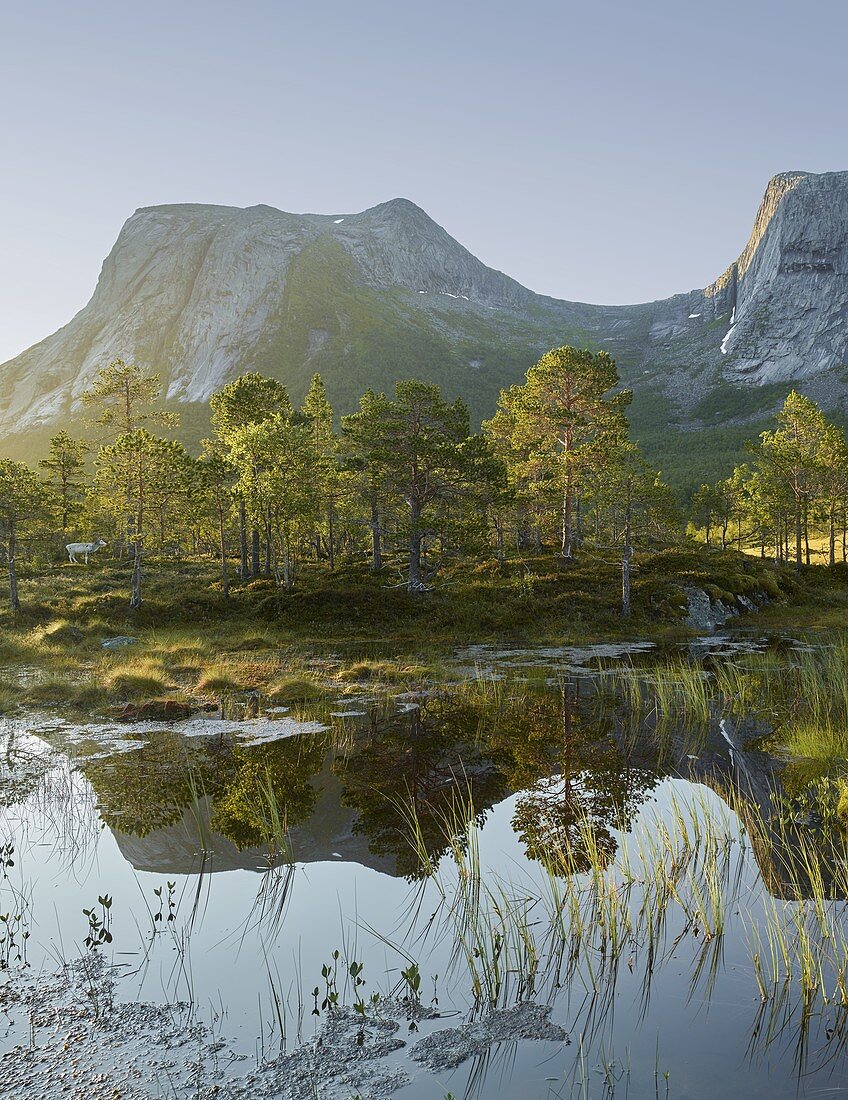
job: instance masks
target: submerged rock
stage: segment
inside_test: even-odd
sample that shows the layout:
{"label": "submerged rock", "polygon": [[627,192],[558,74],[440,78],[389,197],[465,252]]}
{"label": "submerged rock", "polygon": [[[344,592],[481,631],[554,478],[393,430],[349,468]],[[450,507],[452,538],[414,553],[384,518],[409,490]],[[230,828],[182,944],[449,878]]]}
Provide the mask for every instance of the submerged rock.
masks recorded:
{"label": "submerged rock", "polygon": [[190,718],[194,712],[194,708],[190,704],[171,699],[151,700],[140,704],[126,703],[111,710],[111,716],[121,722],[135,722],[149,720],[176,721]]}
{"label": "submerged rock", "polygon": [[341,1008],[332,1013],[312,1042],[306,1042],[289,1054],[284,1054],[247,1077],[224,1095],[235,1100],[252,1100],[256,1097],[273,1097],[282,1100],[312,1100],[319,1095],[324,1100],[344,1100],[357,1095],[363,1100],[384,1100],[412,1079],[402,1066],[387,1064],[382,1060],[405,1047],[407,1043],[397,1035],[400,1026],[397,1020],[372,1017],[362,1018],[350,1008]]}
{"label": "submerged rock", "polygon": [[435,1071],[454,1068],[471,1057],[483,1054],[495,1043],[520,1040],[542,1040],[569,1043],[571,1038],[562,1027],[550,1021],[551,1007],[532,1002],[523,1002],[509,1009],[494,1011],[481,1020],[469,1023],[460,1027],[440,1030],[424,1037],[414,1044],[409,1053],[413,1060]]}

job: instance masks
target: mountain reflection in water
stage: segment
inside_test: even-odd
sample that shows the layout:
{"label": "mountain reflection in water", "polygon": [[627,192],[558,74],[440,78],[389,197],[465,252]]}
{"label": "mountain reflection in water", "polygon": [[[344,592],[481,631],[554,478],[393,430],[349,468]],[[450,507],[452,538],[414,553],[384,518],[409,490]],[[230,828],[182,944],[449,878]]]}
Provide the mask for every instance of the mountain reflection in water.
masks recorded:
{"label": "mountain reflection in water", "polygon": [[[757,747],[768,727],[753,718],[709,721],[703,728],[668,728],[658,737],[655,717],[635,720],[629,708],[579,677],[553,684],[503,686],[492,699],[484,693],[434,692],[411,705],[371,704],[363,715],[336,719],[329,730],[246,747],[230,736],[184,738],[169,729],[147,735],[136,752],[80,760],[80,767],[95,791],[100,818],[112,829],[124,857],[138,870],[184,875],[199,870],[202,851],[204,872],[245,868],[264,871],[272,861],[345,861],[411,880],[425,876],[455,844],[463,845],[467,823],[483,824],[492,807],[516,794],[512,825],[529,859],[561,869],[564,851],[574,872],[589,868],[586,845],[606,862],[616,855],[616,831],[625,831],[662,777],[677,777],[709,786],[737,810],[741,799],[766,820],[781,786],[781,768],[771,755]],[[764,881],[776,896],[786,896],[793,863],[784,829],[767,845],[753,845]],[[286,851],[269,849],[268,800],[286,829]]]}

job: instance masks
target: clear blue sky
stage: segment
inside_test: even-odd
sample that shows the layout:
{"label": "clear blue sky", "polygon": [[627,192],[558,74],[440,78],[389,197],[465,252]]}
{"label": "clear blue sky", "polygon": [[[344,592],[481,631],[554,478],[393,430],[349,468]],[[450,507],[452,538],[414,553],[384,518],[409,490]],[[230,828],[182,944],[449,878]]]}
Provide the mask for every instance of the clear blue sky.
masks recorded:
{"label": "clear blue sky", "polygon": [[54,330],[86,302],[121,224],[138,206],[187,201],[245,205],[265,203],[293,211],[348,212],[400,195],[413,199],[482,259],[538,291],[588,302],[642,301],[705,285],[741,250],[767,179],[779,170],[848,170],[845,76],[848,5],[830,0],[719,0],[697,4],[681,0],[452,1],[290,0],[147,0],[143,3],[0,0],[0,362]]}

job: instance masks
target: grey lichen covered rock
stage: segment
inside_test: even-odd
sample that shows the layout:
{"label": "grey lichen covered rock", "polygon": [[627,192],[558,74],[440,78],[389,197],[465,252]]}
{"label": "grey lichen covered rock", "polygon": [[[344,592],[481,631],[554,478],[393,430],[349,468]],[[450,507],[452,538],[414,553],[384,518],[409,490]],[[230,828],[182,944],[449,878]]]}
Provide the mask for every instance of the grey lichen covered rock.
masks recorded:
{"label": "grey lichen covered rock", "polygon": [[721,601],[713,601],[705,590],[693,586],[685,588],[688,610],[685,622],[692,629],[705,632],[711,632],[739,612]]}

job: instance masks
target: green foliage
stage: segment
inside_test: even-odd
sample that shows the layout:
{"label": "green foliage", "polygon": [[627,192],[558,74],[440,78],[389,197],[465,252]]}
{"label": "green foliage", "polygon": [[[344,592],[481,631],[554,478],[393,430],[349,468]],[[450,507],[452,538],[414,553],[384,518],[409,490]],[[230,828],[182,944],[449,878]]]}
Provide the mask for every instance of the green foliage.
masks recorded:
{"label": "green foliage", "polygon": [[46,501],[43,487],[33,472],[25,464],[6,459],[0,459],[0,536],[5,542],[5,554],[9,585],[9,600],[12,611],[18,611],[20,607],[18,588],[18,557],[19,540],[24,533],[30,532],[43,513]]}
{"label": "green foliage", "polygon": [[724,549],[731,537],[740,548],[757,544],[764,555],[767,546],[779,561],[793,558],[797,569],[811,561],[810,542],[817,525],[827,524],[828,556],[831,566],[836,564],[837,527],[846,532],[846,496],[848,492],[848,448],[843,429],[828,421],[815,403],[792,390],[777,415],[775,426],[761,432],[758,444],[749,444],[753,463],[736,466],[730,477],[702,485],[692,499],[692,517],[696,527],[703,529],[708,544],[714,531]]}
{"label": "green foliage", "polygon": [[457,530],[456,520],[485,483],[498,475],[482,440],[470,436],[467,407],[460,401],[445,403],[437,386],[410,379],[396,384],[394,400],[366,393],[359,412],[343,420],[350,463],[366,478],[365,494],[379,491],[407,509],[401,528],[407,547],[407,591],[420,592],[426,588],[422,571],[422,549],[425,538],[443,534],[448,527]]}
{"label": "green foliage", "polygon": [[691,416],[707,424],[723,424],[729,420],[749,420],[768,412],[785,399],[791,387],[785,383],[761,384],[745,386],[734,386],[727,383],[719,383],[706,394],[691,410]]}
{"label": "green foliage", "polygon": [[95,423],[112,431],[117,435],[124,435],[149,424],[173,427],[179,421],[175,414],[156,407],[161,397],[161,387],[158,375],[145,373],[141,367],[126,363],[119,358],[100,368],[91,388],[82,395],[82,403],[97,410]]}
{"label": "green foliage", "polygon": [[88,920],[88,930],[83,944],[90,950],[95,950],[102,946],[111,944],[113,940],[111,929],[111,916],[112,898],[108,894],[98,897],[99,914],[94,906],[88,909],[83,909],[83,914]]}
{"label": "green foliage", "polygon": [[66,532],[75,520],[79,521],[84,497],[86,456],[90,450],[89,443],[74,439],[64,429],[51,438],[49,456],[39,462],[39,467],[46,471],[46,476],[51,508],[61,525],[62,533]]}

